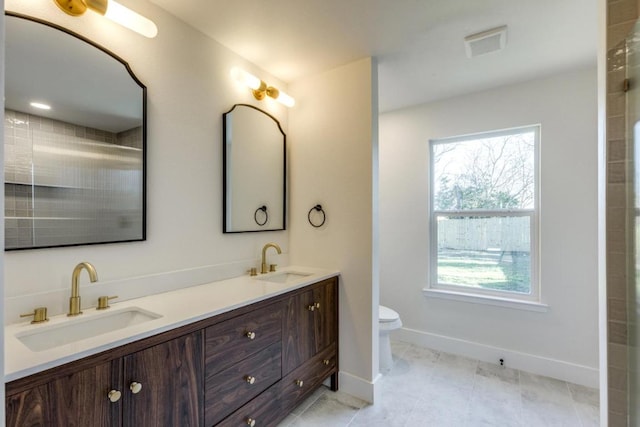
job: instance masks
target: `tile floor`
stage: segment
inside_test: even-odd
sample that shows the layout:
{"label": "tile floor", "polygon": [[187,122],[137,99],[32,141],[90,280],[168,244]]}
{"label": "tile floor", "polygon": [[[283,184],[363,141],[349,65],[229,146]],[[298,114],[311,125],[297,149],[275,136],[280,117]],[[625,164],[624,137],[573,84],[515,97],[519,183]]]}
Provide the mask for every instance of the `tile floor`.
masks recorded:
{"label": "tile floor", "polygon": [[373,406],[340,392],[334,393],[323,387],[306,400],[278,426],[307,427],[317,426],[336,427],[403,427],[474,427],[478,426],[521,427],[549,427],[553,426],[580,427],[597,427],[599,423],[598,390],[491,364],[398,342],[393,342],[394,368],[381,379],[382,401]]}

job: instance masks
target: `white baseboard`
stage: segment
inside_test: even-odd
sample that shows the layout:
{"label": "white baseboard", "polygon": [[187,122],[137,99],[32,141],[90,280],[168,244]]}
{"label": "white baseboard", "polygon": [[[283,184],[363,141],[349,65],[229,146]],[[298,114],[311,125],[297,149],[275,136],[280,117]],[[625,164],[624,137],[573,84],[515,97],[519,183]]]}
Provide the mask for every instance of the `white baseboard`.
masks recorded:
{"label": "white baseboard", "polygon": [[382,377],[379,373],[373,381],[369,381],[342,371],[339,371],[339,390],[350,395],[370,403],[373,403],[380,400],[380,387],[377,381]]}
{"label": "white baseboard", "polygon": [[507,367],[524,371],[594,388],[598,388],[599,380],[599,369],[534,355],[491,346],[475,342],[433,334],[422,331],[407,328],[403,328],[393,332],[392,338],[416,345],[467,357],[490,363],[498,363],[499,359],[504,359]]}

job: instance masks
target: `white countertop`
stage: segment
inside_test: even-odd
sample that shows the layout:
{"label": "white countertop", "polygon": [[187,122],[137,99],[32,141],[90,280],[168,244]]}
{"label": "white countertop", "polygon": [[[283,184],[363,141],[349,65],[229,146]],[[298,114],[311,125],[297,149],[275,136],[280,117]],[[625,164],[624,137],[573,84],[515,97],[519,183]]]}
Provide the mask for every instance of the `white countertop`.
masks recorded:
{"label": "white countertop", "polygon": [[[68,317],[64,314],[52,317],[49,322],[33,325],[29,321],[5,327],[5,382],[20,378],[94,354],[154,335],[253,303],[267,299],[339,274],[335,271],[306,267],[289,266],[277,272],[254,277],[244,276],[205,284],[121,302],[112,302],[109,310],[83,309],[82,316]],[[42,351],[32,351],[15,336],[42,328],[60,327],[71,322],[80,322],[103,316],[111,310],[121,310],[134,307],[158,314],[162,317]],[[287,283],[276,283],[263,280],[287,272],[296,272],[309,274]]]}

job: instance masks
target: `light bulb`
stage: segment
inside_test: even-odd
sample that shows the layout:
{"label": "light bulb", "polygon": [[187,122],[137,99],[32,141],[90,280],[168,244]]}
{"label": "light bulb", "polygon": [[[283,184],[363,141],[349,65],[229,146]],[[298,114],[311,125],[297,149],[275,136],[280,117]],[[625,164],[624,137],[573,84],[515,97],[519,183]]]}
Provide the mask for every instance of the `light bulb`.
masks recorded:
{"label": "light bulb", "polygon": [[51,108],[51,106],[47,104],[40,102],[30,102],[30,104],[32,107],[44,110],[50,110]]}
{"label": "light bulb", "polygon": [[279,91],[279,96],[275,99],[282,104],[290,108],[294,106],[295,104],[295,99],[289,95],[282,91]]}
{"label": "light bulb", "polygon": [[143,16],[112,0],[109,0],[106,12],[105,12],[104,16],[115,22],[148,38],[153,38],[157,35],[158,31],[157,27],[154,22]]}
{"label": "light bulb", "polygon": [[295,101],[292,97],[285,93],[280,91],[276,87],[269,86],[257,77],[237,67],[233,67],[231,70],[231,75],[233,79],[239,83],[252,89],[254,97],[259,100],[263,100],[266,95],[278,101],[288,107],[292,107],[295,105]]}
{"label": "light bulb", "polygon": [[89,9],[108,18],[118,24],[149,38],[155,37],[158,32],[157,26],[149,19],[129,9],[113,0],[54,0],[57,6],[66,13],[73,16],[79,16],[83,14]]}
{"label": "light bulb", "polygon": [[255,76],[237,67],[233,67],[231,70],[231,74],[234,79],[238,82],[254,90],[257,90],[261,88],[262,84],[261,80]]}

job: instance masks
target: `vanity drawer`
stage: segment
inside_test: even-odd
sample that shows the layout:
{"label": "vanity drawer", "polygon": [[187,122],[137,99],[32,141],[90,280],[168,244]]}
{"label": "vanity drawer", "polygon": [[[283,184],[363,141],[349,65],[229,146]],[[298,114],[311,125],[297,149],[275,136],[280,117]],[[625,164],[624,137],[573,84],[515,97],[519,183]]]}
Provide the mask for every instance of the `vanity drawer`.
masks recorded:
{"label": "vanity drawer", "polygon": [[282,306],[278,303],[260,309],[228,320],[207,328],[205,332],[205,363],[207,376],[215,372],[219,372],[276,342],[280,343],[282,336]]}
{"label": "vanity drawer", "polygon": [[279,394],[279,387],[275,386],[268,389],[221,422],[215,427],[246,427],[254,421],[256,427],[264,427],[275,426],[277,421],[279,421],[283,416],[280,405]]}
{"label": "vanity drawer", "polygon": [[318,354],[282,379],[281,384],[281,400],[283,410],[287,411],[295,407],[304,398],[315,389],[330,375],[335,372],[337,365],[337,358],[336,343],[330,345],[327,349]]}
{"label": "vanity drawer", "polygon": [[281,344],[277,342],[260,352],[221,372],[211,375],[207,374],[205,381],[205,418],[207,427],[213,425],[221,420],[262,392],[281,378]]}

